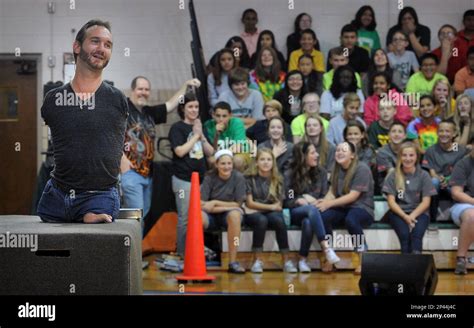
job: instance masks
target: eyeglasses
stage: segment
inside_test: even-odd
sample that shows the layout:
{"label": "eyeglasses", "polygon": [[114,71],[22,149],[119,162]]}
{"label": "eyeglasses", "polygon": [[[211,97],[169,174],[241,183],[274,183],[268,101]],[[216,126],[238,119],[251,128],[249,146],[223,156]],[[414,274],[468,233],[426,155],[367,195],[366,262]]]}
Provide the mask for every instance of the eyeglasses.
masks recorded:
{"label": "eyeglasses", "polygon": [[440,37],[453,37],[454,35],[454,33],[452,32],[441,32],[440,35]]}

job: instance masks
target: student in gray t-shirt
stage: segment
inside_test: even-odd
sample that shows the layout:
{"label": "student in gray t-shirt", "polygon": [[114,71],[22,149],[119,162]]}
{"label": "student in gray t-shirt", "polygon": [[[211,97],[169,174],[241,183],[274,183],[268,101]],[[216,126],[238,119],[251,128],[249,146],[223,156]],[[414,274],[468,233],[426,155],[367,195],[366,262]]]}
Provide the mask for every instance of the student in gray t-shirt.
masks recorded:
{"label": "student in gray t-shirt", "polygon": [[467,154],[467,148],[453,141],[455,136],[456,128],[455,123],[451,120],[442,120],[438,127],[438,143],[428,148],[424,156],[422,163],[422,167],[429,170],[433,182],[438,192],[442,189],[450,191],[449,185],[449,181],[455,164]]}
{"label": "student in gray t-shirt", "polygon": [[[374,214],[374,203],[373,199],[374,189],[374,181],[369,167],[365,163],[358,161],[356,148],[351,142],[343,142],[336,147],[336,162],[334,170],[331,176],[331,187],[324,199],[317,204],[317,206],[321,212],[327,235],[332,235],[334,225],[344,224],[355,243],[353,242],[354,250],[359,254],[367,250],[367,246],[364,235],[363,228],[368,226],[373,222]],[[355,273],[360,274],[361,267],[357,266]]]}
{"label": "student in gray t-shirt", "polygon": [[400,151],[401,157],[397,158],[398,162],[396,168],[390,171],[386,178],[382,189],[383,193],[387,195],[387,199],[390,210],[389,215],[389,220],[399,239],[401,247],[401,254],[422,253],[422,240],[429,223],[429,211],[431,196],[438,194],[435,188],[428,173],[420,168],[418,164],[420,156],[414,143],[408,142],[401,145]]}
{"label": "student in gray t-shirt", "polygon": [[246,185],[244,176],[236,170],[233,170],[233,153],[229,150],[226,149],[218,151],[215,155],[215,169],[206,175],[201,186],[201,203],[204,229],[208,229],[218,227],[226,227],[228,232],[229,258],[230,256],[229,273],[245,273],[245,269],[236,261],[238,248],[234,242],[235,238],[240,238],[241,225],[243,212],[241,206],[246,197]]}
{"label": "student in gray t-shirt", "polygon": [[[466,257],[470,246],[474,240],[473,225],[474,227],[474,151],[471,150],[470,154],[458,162],[455,166],[451,175],[450,184],[452,192],[452,196],[456,203],[451,209],[451,216],[455,224],[461,227],[459,234],[461,237],[459,241],[457,255],[457,262],[455,272],[457,274],[467,274],[466,262]],[[474,139],[471,143],[474,147]]]}
{"label": "student in gray t-shirt", "polygon": [[312,242],[315,236],[324,252],[327,262],[331,264],[338,263],[339,259],[329,243],[326,239],[326,233],[320,212],[317,207],[317,205],[327,192],[328,188],[327,171],[318,163],[319,155],[313,143],[303,141],[295,145],[293,152],[293,158],[290,168],[285,174],[285,184],[287,192],[285,207],[290,208],[291,222],[294,225],[301,226],[301,242],[300,246],[298,267],[300,272],[305,273],[311,272],[311,270],[306,262]]}
{"label": "student in gray t-shirt", "polygon": [[400,146],[406,138],[406,127],[400,122],[395,121],[390,127],[389,130],[389,142],[383,147],[378,149],[376,156],[377,178],[376,176],[377,182],[376,194],[381,194],[378,192],[382,189],[383,183],[388,171],[396,165],[397,155],[398,150]]}
{"label": "student in gray t-shirt", "polygon": [[228,81],[231,90],[227,90],[220,94],[217,102],[225,101],[231,106],[233,117],[238,117],[243,121],[246,129],[256,123],[256,121],[265,119],[263,113],[264,101],[261,93],[257,91],[248,88],[250,81],[248,72],[244,68],[238,67],[230,71]]}
{"label": "student in gray t-shirt", "polygon": [[263,148],[258,150],[254,165],[250,168],[248,176],[246,178],[246,202],[247,212],[245,216],[245,223],[253,229],[253,241],[252,250],[254,254],[254,263],[251,269],[253,273],[263,273],[263,263],[262,259],[263,245],[267,228],[275,230],[276,237],[284,265],[284,272],[294,273],[298,272],[293,263],[288,257],[289,250],[287,228],[284,221],[282,211],[285,192],[282,178],[276,166],[275,156],[270,148]]}
{"label": "student in gray t-shirt", "polygon": [[401,31],[398,31],[393,34],[392,40],[393,52],[389,52],[387,56],[389,61],[390,66],[393,70],[393,71],[399,73],[394,75],[395,78],[393,82],[395,84],[401,89],[404,90],[409,79],[412,71],[416,73],[419,69],[419,66],[417,58],[414,52],[406,49],[409,44],[407,36]]}

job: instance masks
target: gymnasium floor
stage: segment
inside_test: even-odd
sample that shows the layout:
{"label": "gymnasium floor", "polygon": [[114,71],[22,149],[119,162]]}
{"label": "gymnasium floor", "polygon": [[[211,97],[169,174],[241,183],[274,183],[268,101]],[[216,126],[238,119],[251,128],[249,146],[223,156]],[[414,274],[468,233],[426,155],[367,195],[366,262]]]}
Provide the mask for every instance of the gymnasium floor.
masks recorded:
{"label": "gymnasium floor", "polygon": [[[208,271],[208,274],[216,277],[215,283],[209,284],[178,284],[175,278],[178,274],[159,270],[154,262],[157,255],[149,255],[144,259],[151,264],[143,273],[143,289],[145,295],[202,294],[267,295],[360,295],[358,284],[360,277],[355,275],[350,271],[343,271],[327,274],[315,270],[310,274],[286,274],[280,271],[268,271],[261,274],[253,274],[249,272],[243,275],[229,274],[225,271],[220,269]],[[474,295],[474,272],[464,276],[457,276],[451,271],[438,271],[438,282],[435,295]]]}

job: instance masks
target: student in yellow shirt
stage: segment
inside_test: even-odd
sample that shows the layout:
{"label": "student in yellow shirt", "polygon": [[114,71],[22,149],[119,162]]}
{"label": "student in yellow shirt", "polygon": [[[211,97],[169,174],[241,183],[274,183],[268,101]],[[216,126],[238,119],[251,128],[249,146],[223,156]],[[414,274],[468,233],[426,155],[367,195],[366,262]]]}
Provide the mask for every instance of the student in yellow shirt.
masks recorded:
{"label": "student in yellow shirt", "polygon": [[301,48],[292,52],[289,59],[288,66],[288,71],[294,70],[298,69],[298,61],[302,54],[307,54],[312,56],[315,70],[321,72],[325,72],[324,61],[324,55],[319,51],[314,49],[314,46],[319,42],[314,31],[310,29],[306,29],[301,32],[301,36],[300,41]]}

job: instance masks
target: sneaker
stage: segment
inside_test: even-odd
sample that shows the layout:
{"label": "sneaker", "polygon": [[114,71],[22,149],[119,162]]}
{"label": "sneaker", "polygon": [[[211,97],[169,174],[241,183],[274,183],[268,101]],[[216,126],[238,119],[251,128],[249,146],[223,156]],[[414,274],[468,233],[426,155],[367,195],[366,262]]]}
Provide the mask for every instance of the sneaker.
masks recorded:
{"label": "sneaker", "polygon": [[231,262],[233,263],[229,263],[229,265],[228,272],[231,273],[240,274],[244,274],[245,272],[245,268],[242,267],[239,262]]}
{"label": "sneaker", "polygon": [[291,260],[289,260],[285,262],[283,271],[287,273],[297,273],[298,271],[297,269]]}
{"label": "sneaker", "polygon": [[262,261],[257,259],[254,263],[251,268],[251,272],[254,273],[263,273],[263,263]]}
{"label": "sneaker", "polygon": [[455,270],[455,274],[462,275],[468,274],[467,273],[467,267],[466,258],[464,257],[457,257],[457,261]]}
{"label": "sneaker", "polygon": [[338,263],[340,260],[340,259],[336,254],[332,248],[327,248],[325,251],[325,256],[328,262],[332,264]]}
{"label": "sneaker", "polygon": [[298,268],[301,273],[309,273],[311,272],[311,268],[307,265],[306,260],[300,260],[298,263]]}

